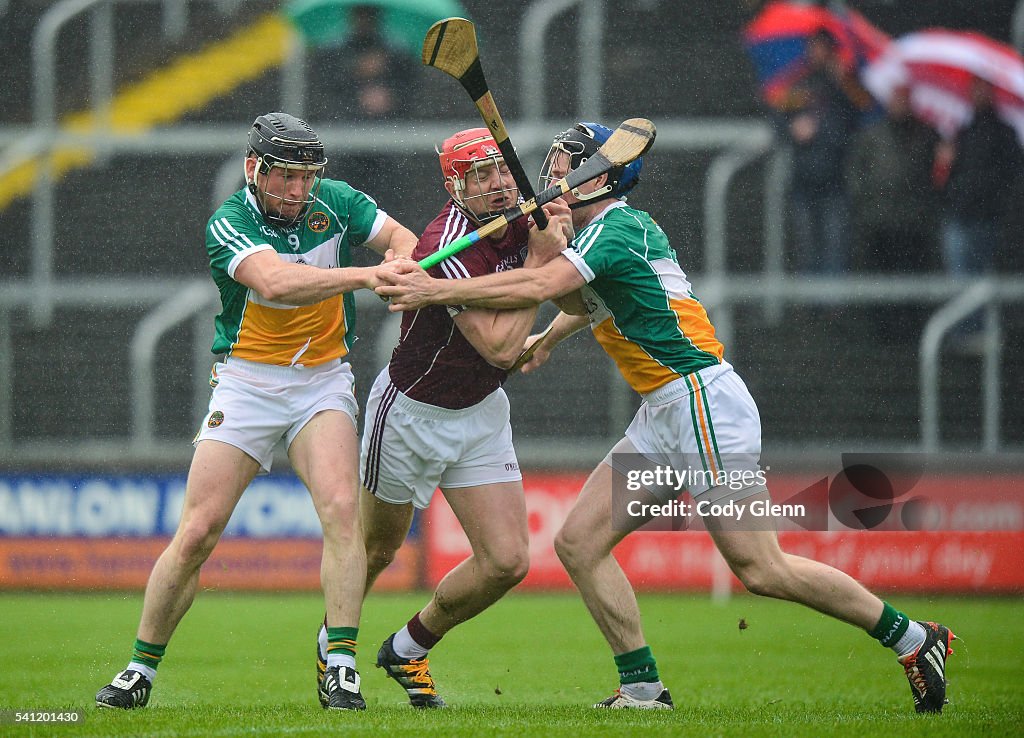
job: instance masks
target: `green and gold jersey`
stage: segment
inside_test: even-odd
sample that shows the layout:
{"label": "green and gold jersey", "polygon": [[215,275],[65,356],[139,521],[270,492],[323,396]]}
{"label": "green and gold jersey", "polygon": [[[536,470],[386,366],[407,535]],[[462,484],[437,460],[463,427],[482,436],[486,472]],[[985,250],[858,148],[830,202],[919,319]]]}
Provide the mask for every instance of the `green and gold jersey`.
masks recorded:
{"label": "green and gold jersey", "polygon": [[258,251],[274,250],[282,260],[327,269],[351,265],[351,246],[363,244],[379,231],[387,216],[370,197],[340,181],[324,179],[306,217],[291,228],[280,228],[267,224],[260,213],[254,198],[245,188],[231,196],[212,216],[206,229],[206,242],[212,276],[220,291],[222,310],[215,320],[216,336],[211,351],[265,364],[314,366],[346,355],[350,347],[355,316],[354,299],[351,294],[339,295],[313,305],[295,306],[273,303],[234,279],[235,271],[243,259]]}
{"label": "green and gold jersey", "polygon": [[722,363],[724,351],[704,308],[691,291],[691,287],[664,232],[647,213],[630,207],[624,201],[615,201],[578,234],[564,254],[575,266],[587,283],[581,290],[595,336],[607,353],[614,359],[627,382],[640,394],[650,393],[676,379],[706,367]]}

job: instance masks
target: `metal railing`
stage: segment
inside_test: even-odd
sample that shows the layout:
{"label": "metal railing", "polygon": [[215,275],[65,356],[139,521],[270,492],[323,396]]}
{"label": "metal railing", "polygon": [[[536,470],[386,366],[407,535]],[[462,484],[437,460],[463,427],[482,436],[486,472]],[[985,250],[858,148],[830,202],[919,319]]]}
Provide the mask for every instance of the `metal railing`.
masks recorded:
{"label": "metal railing", "polygon": [[[130,442],[132,450],[143,453],[150,449],[155,440],[156,412],[156,391],[155,360],[157,349],[164,335],[183,321],[206,312],[206,319],[219,303],[217,290],[211,281],[198,280],[184,289],[169,296],[143,317],[135,327],[130,344],[130,358],[132,393],[132,431]],[[202,376],[200,372],[195,372],[197,378]]]}
{"label": "metal railing", "polygon": [[[954,282],[944,277],[869,277],[838,279],[787,277],[769,282],[752,275],[732,275],[725,279],[697,274],[694,283],[733,359],[743,348],[731,344],[736,307],[758,304],[767,297],[787,305],[830,305],[839,297],[847,304],[943,304],[924,332],[920,343],[921,389],[921,433],[919,443],[899,450],[941,451],[938,402],[938,348],[944,333],[964,316],[985,305],[989,316],[982,390],[985,394],[982,451],[996,453],[1008,450],[1000,437],[999,414],[1004,394],[1001,381],[1000,330],[996,315],[997,307],[1024,301],[1024,279],[990,278],[973,283]],[[134,331],[129,379],[134,421],[123,438],[102,443],[68,437],[46,442],[19,442],[12,437],[13,383],[0,382],[0,456],[14,463],[35,463],[52,457],[91,463],[129,458],[142,462],[180,461],[188,450],[183,441],[157,438],[155,402],[160,388],[154,384],[154,358],[162,336],[186,320],[197,319],[207,328],[216,307],[216,291],[208,279],[189,280],[75,280],[54,284],[47,299],[62,307],[147,307],[147,312]],[[630,420],[632,392],[622,380],[609,381],[605,405],[609,408],[611,436],[584,440],[536,435],[516,439],[523,463],[548,466],[603,454]],[[32,285],[0,282],[0,376],[13,377],[11,314],[33,304]],[[198,418],[209,394],[206,377],[209,359],[207,333],[197,330],[193,346],[193,412]],[[384,322],[366,349],[373,352],[376,367],[384,366],[398,335],[396,318]],[[386,306],[368,291],[356,292],[358,311],[380,314]]]}
{"label": "metal railing", "polygon": [[920,345],[922,447],[924,451],[934,452],[940,449],[940,384],[939,359],[943,341],[957,325],[973,313],[983,308],[985,313],[985,328],[979,335],[983,338],[981,390],[983,396],[982,415],[982,448],[989,453],[998,452],[1000,444],[1002,330],[999,309],[1000,302],[1021,299],[1012,290],[1002,289],[994,279],[981,279],[951,300],[932,315],[922,334]]}
{"label": "metal railing", "polygon": [[[244,132],[230,124],[187,124],[151,133],[121,133],[108,130],[79,133],[61,130],[35,139],[34,154],[43,158],[33,198],[33,226],[31,234],[31,278],[34,285],[33,320],[39,327],[50,323],[53,307],[46,300],[53,277],[56,209],[55,181],[49,174],[47,153],[63,148],[91,148],[119,154],[240,154],[244,146]],[[708,173],[708,190],[704,199],[704,218],[710,225],[705,243],[705,257],[713,272],[724,274],[727,244],[724,215],[733,178],[742,168],[771,150],[771,129],[761,121],[709,119],[697,121],[677,120],[659,121],[657,144],[660,150],[689,151],[721,151]],[[392,126],[352,125],[323,126],[318,132],[327,146],[355,153],[387,151],[391,154],[423,153],[460,126],[467,127],[477,123],[469,119],[455,122],[409,121],[408,128],[397,134]],[[564,129],[566,121],[513,122],[518,147],[527,152],[547,151],[553,131]],[[781,228],[782,216],[766,207],[763,226],[766,233]],[[225,186],[234,179],[228,164],[217,180]]]}
{"label": "metal railing", "polygon": [[[12,325],[16,315],[28,313],[35,301],[34,286],[26,280],[0,282],[0,379],[0,459],[10,463],[36,463],[60,458],[84,463],[121,462],[130,457],[141,462],[163,462],[180,459],[188,450],[182,439],[170,440],[158,438],[156,405],[160,390],[155,379],[155,358],[162,341],[170,331],[191,318],[197,321],[191,362],[193,380],[192,415],[200,418],[209,398],[208,374],[212,336],[209,330],[213,316],[219,309],[218,293],[212,281],[205,278],[180,280],[100,279],[74,279],[51,282],[45,298],[52,307],[96,309],[140,308],[145,312],[134,328],[129,351],[130,361],[127,390],[132,398],[132,423],[122,437],[102,442],[94,442],[79,436],[60,437],[47,441],[20,442],[13,437],[12,422],[16,387],[10,379],[14,376]],[[397,341],[396,320],[385,322],[376,335],[376,358],[386,364],[391,349]],[[369,314],[385,312],[387,306],[371,292],[363,290],[355,293],[357,310]]]}
{"label": "metal railing", "polygon": [[545,50],[547,29],[555,18],[575,6],[579,6],[580,18],[577,27],[577,37],[579,60],[576,85],[579,117],[584,120],[598,121],[604,117],[602,98],[604,18],[605,0],[535,0],[524,13],[520,35],[520,101],[523,118],[528,121],[542,121],[546,116],[547,70],[550,66],[550,59]]}
{"label": "metal railing", "polygon": [[[994,452],[1004,448],[999,434],[1000,382],[1000,306],[1024,299],[1024,280],[995,279],[968,288],[943,277],[872,277],[832,280],[789,277],[783,271],[786,167],[785,152],[774,148],[771,128],[760,120],[658,120],[658,150],[715,152],[706,174],[703,202],[705,270],[694,277],[695,288],[711,311],[720,335],[734,355],[735,307],[760,302],[771,320],[780,319],[784,305],[831,304],[837,299],[856,304],[911,303],[945,305],[934,317],[921,339],[921,449],[941,449],[937,394],[941,337],[964,314],[984,305],[987,316],[983,449]],[[31,279],[0,283],[0,378],[13,376],[12,320],[26,313],[42,324],[50,322],[55,306],[141,306],[149,310],[136,327],[132,348],[131,390],[136,413],[130,434],[124,439],[98,443],[82,441],[70,449],[63,438],[52,443],[17,444],[12,434],[13,391],[10,381],[0,382],[0,455],[16,460],[44,459],[50,454],[96,460],[123,457],[126,441],[131,455],[141,459],[179,458],[181,443],[158,440],[155,431],[156,388],[153,378],[154,357],[164,335],[185,321],[196,320],[194,412],[203,404],[208,391],[203,370],[208,343],[198,321],[207,327],[216,296],[210,280],[55,280],[52,273],[55,209],[54,183],[48,164],[42,165],[33,200]],[[234,125],[186,125],[160,130],[160,134],[70,133],[56,127],[55,49],[58,33],[72,19],[92,9],[91,60],[96,106],[108,108],[112,92],[112,7],[117,3],[145,0],[62,0],[46,11],[33,40],[36,126],[0,129],[0,144],[15,142],[15,148],[5,150],[0,167],[67,146],[87,146],[109,153],[187,153],[240,154],[245,134]],[[602,118],[600,38],[603,33],[604,2],[544,1],[529,7],[520,38],[524,120],[510,122],[518,148],[526,154],[543,152],[566,121],[544,119],[544,33],[554,17],[578,5],[581,16],[580,52],[592,62],[580,65],[579,84],[582,117]],[[737,174],[765,157],[763,234],[765,242],[765,269],[761,276],[729,274],[727,257],[727,197]],[[345,125],[320,129],[327,147],[343,147],[351,152],[421,153],[448,135],[456,124],[465,127],[479,124],[469,119],[457,122],[411,121],[399,135],[391,126]],[[607,439],[565,442],[558,438],[534,438],[516,441],[525,462],[552,463],[606,450]],[[301,111],[305,72],[303,44],[296,44],[282,69],[284,109]],[[632,394],[624,382],[615,381],[607,401],[617,433],[628,421]],[[165,32],[173,34],[187,16],[187,2],[149,0],[164,3]],[[377,365],[384,365],[395,339],[393,320],[376,338]],[[234,178],[226,163],[215,185],[217,203]],[[356,293],[362,310],[380,310],[383,304],[368,293]],[[235,3],[221,0],[225,9]]]}
{"label": "metal railing", "polygon": [[[68,23],[91,11],[89,55],[93,105],[101,115],[108,115],[114,90],[114,7],[120,3],[152,2],[161,4],[165,36],[176,37],[189,20],[188,0],[61,0],[43,13],[34,33],[32,47],[34,128],[0,156],[0,176],[32,157],[41,157],[32,201],[34,226],[31,232],[31,272],[37,296],[32,306],[32,320],[39,328],[51,322],[53,306],[43,299],[53,278],[55,227],[55,189],[51,153],[65,147],[86,147],[107,153],[239,151],[241,136],[234,127],[187,126],[161,132],[159,138],[145,134],[121,135],[104,126],[89,134],[77,134],[57,129],[56,39]],[[581,16],[578,39],[581,61],[577,86],[582,117],[603,118],[601,99],[602,45],[605,9],[603,1],[545,0],[527,7],[520,39],[525,120],[516,127],[516,142],[525,154],[545,151],[554,132],[566,126],[564,121],[543,121],[544,108],[542,91],[546,89],[544,45],[548,26],[560,14],[577,5]],[[724,273],[726,240],[724,212],[733,175],[771,148],[771,129],[761,121],[674,121],[659,124],[659,147],[724,150],[709,169],[704,209],[707,230],[705,257],[711,271]],[[393,152],[423,151],[448,135],[452,126],[414,124],[409,135],[395,136],[393,131],[372,127],[347,126],[321,132],[326,144],[341,146],[354,153],[386,149]],[[306,69],[305,45],[293,41],[282,69],[282,108],[300,113],[303,109]],[[766,209],[763,229],[770,244],[781,243],[781,215]],[[234,7],[232,0],[210,0],[225,12]],[[772,207],[781,207],[781,201],[772,201]],[[229,178],[222,173],[222,185]]]}

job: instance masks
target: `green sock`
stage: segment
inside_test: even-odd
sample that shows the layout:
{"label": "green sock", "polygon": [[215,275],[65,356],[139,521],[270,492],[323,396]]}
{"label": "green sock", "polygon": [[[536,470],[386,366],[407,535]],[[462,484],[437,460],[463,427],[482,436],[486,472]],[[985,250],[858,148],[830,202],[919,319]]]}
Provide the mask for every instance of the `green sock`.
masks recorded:
{"label": "green sock", "polygon": [[138,639],[135,639],[131,661],[142,664],[156,670],[165,653],[166,648],[166,644],[162,645],[151,644]]}
{"label": "green sock", "polygon": [[879,623],[868,633],[885,647],[892,647],[907,631],[911,622],[908,616],[892,607],[889,603],[883,602],[883,611]]}
{"label": "green sock", "polygon": [[338,653],[354,657],[356,652],[358,631],[358,627],[327,627],[327,637],[328,643],[327,654]]}
{"label": "green sock", "polygon": [[615,656],[614,660],[618,671],[621,684],[631,684],[641,682],[656,682],[660,680],[655,659],[649,646],[645,646],[639,649]]}

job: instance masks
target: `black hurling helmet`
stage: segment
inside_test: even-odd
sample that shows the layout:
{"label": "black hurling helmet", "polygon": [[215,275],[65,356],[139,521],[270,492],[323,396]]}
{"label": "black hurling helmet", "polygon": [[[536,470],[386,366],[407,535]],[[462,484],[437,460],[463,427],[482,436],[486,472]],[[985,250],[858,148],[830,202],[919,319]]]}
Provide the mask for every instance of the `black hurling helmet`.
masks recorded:
{"label": "black hurling helmet", "polygon": [[[568,157],[568,171],[575,170],[595,154],[610,137],[614,131],[600,124],[588,122],[581,122],[556,136],[542,165],[538,187],[542,191],[556,182],[561,177],[552,175],[551,170],[559,153]],[[617,198],[625,196],[639,183],[642,166],[642,156],[624,166],[618,166],[609,171],[605,186],[585,195],[573,188],[572,193],[580,202],[569,207],[581,207],[587,202],[613,197]]]}
{"label": "black hurling helmet", "polygon": [[[323,169],[327,162],[324,145],[310,126],[302,120],[286,113],[274,112],[257,117],[248,132],[248,156],[257,158],[253,180],[247,184],[249,190],[254,196],[264,218],[275,226],[287,228],[300,221],[307,213],[315,200],[320,185]],[[291,170],[314,172],[315,180],[302,200],[293,200],[282,195],[269,194],[263,181],[275,167],[284,169],[286,174]],[[302,204],[294,216],[284,216],[284,206],[297,202]]]}

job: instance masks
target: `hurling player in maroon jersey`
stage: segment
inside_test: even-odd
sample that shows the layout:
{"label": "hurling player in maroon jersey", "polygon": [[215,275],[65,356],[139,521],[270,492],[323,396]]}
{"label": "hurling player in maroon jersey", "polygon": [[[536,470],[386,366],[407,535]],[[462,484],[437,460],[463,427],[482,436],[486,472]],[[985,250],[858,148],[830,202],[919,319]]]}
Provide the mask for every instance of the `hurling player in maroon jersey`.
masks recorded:
{"label": "hurling player in maroon jersey", "polygon": [[[508,399],[501,387],[519,355],[536,319],[536,307],[510,310],[477,309],[448,304],[403,314],[400,341],[388,366],[377,376],[367,403],[361,458],[363,493],[361,511],[367,551],[367,589],[392,560],[407,535],[415,508],[425,509],[438,486],[469,537],[473,554],[443,577],[429,603],[383,643],[376,662],[405,689],[414,708],[444,707],[428,669],[427,652],[452,628],[486,609],[524,578],[528,568],[528,530],[521,475],[513,446]],[[473,128],[446,139],[438,153],[449,201],[421,235],[412,257],[419,260],[486,223],[519,201],[519,191],[488,128]],[[559,200],[544,207],[550,223],[544,231],[522,218],[428,270],[436,278],[462,279],[521,267],[530,242],[572,237],[569,207]],[[325,631],[320,629],[320,653],[326,652]]]}

